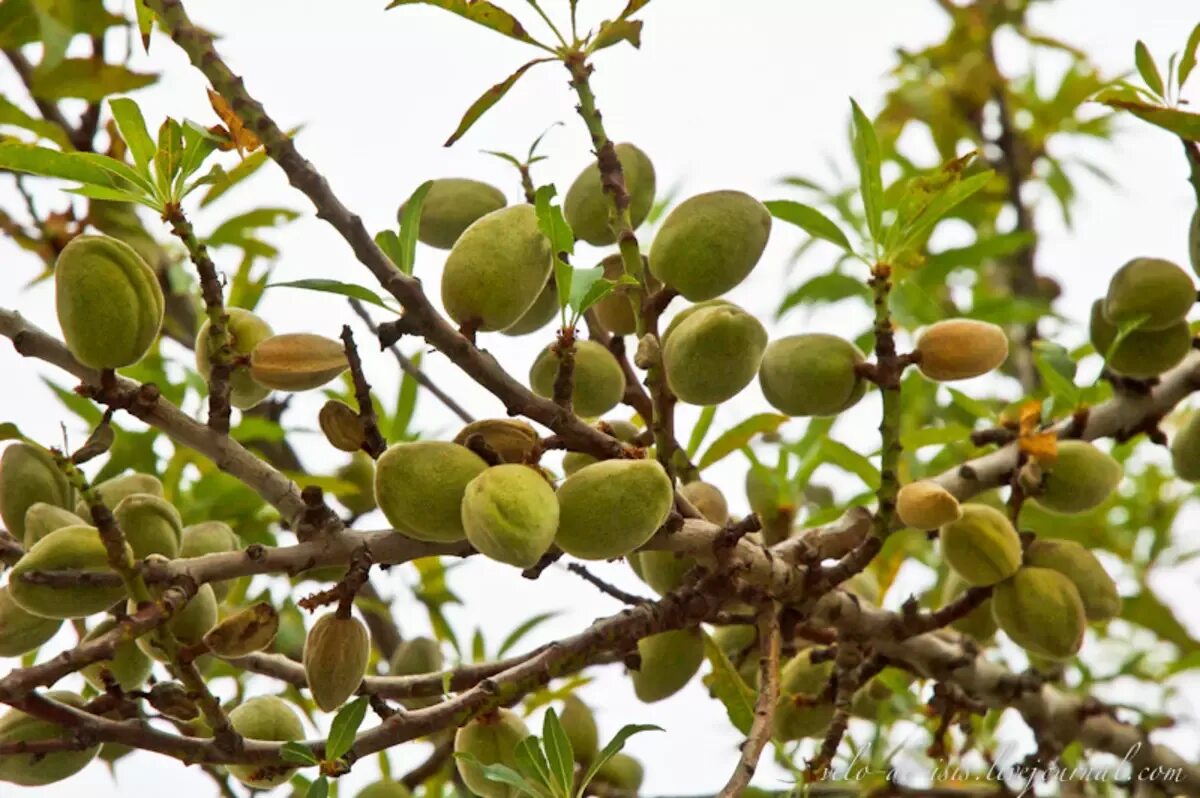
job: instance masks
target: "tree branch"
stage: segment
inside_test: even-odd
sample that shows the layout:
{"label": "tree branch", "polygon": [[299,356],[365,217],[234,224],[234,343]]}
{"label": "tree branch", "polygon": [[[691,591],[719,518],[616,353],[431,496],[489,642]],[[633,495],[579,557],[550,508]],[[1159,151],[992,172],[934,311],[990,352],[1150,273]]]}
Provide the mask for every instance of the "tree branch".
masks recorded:
{"label": "tree branch", "polygon": [[758,639],[762,650],[760,659],[759,674],[760,687],[754,710],[754,716],[750,730],[742,746],[741,756],[735,770],[717,798],[737,798],[750,783],[756,770],[759,758],[771,736],[774,713],[780,690],[780,658],[781,654],[780,607],[776,602],[772,602],[761,613],[758,624]]}

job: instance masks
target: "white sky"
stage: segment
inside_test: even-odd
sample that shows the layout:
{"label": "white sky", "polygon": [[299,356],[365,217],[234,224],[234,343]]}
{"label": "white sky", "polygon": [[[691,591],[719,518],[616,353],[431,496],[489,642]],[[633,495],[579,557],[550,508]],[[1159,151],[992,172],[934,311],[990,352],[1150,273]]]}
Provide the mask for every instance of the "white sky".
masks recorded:
{"label": "white sky", "polygon": [[[534,70],[452,150],[440,146],[472,100],[533,55],[524,47],[436,9],[408,8],[382,12],[383,2],[321,3],[304,0],[209,0],[187,4],[198,22],[221,34],[220,51],[282,126],[305,125],[297,145],[372,230],[395,226],[395,209],[417,184],[431,177],[467,175],[493,182],[517,202],[520,191],[510,167],[478,150],[522,151],[549,123],[566,122],[547,136],[535,179],[565,187],[587,161],[588,137],[574,114],[564,71],[550,65]],[[847,97],[875,111],[896,47],[915,48],[938,39],[946,23],[932,1],[861,0],[819,3],[782,0],[656,0],[640,15],[647,21],[642,51],[615,47],[599,57],[593,84],[611,136],[635,142],[653,157],[663,191],[680,181],[686,194],[722,188],[740,188],[764,199],[786,196],[776,180],[792,172],[825,178],[827,155],[846,163]],[[1060,312],[1080,320],[1115,268],[1135,255],[1157,255],[1183,262],[1191,196],[1178,143],[1149,127],[1129,122],[1116,147],[1098,152],[1121,186],[1115,191],[1085,180],[1073,230],[1063,229],[1056,209],[1046,202],[1038,267],[1064,284]],[[735,766],[739,737],[698,681],[660,705],[641,705],[613,667],[582,691],[608,737],[626,722],[656,722],[669,731],[636,737],[626,749],[647,763],[646,795],[714,793]],[[451,616],[466,638],[480,624],[493,647],[521,620],[548,607],[563,612],[541,634],[561,636],[621,607],[559,569],[529,583],[507,567],[473,559],[456,572],[451,584],[468,603]],[[1059,0],[1034,14],[1036,28],[1082,47],[1110,74],[1130,68],[1134,40],[1141,37],[1161,60],[1181,45],[1198,16],[1194,0]],[[237,211],[264,205],[296,208],[306,215],[272,239],[283,248],[275,280],[323,277],[370,283],[334,230],[315,218],[305,198],[287,188],[278,170],[268,166],[258,179],[195,220],[204,232]],[[213,795],[213,785],[201,772],[164,758],[146,754],[120,764],[116,784],[98,763],[72,779],[35,791],[0,784],[0,797],[149,795],[168,790],[177,798]],[[136,56],[135,67],[165,71],[164,81],[136,95],[152,127],[166,114],[212,123],[202,80],[167,38],[155,35],[151,57]],[[17,420],[26,434],[53,440],[63,419],[75,437],[84,433],[40,382],[38,373],[6,346],[0,348],[7,389],[0,394],[0,420]],[[785,256],[801,239],[797,232],[778,224],[765,259],[732,298],[768,322],[785,289],[828,267],[823,255],[809,258],[788,275]],[[351,314],[331,297],[282,289],[269,293],[260,309],[278,331],[303,330],[333,335]],[[15,306],[49,330],[57,331],[48,285],[22,290],[37,266],[5,240],[0,242],[0,305]],[[476,415],[502,414],[500,405],[434,353],[427,357],[428,371]],[[813,329],[853,335],[863,324],[840,310],[809,317],[793,313],[771,329],[774,335]],[[1159,586],[1196,635],[1195,568],[1164,573]],[[399,567],[380,582],[401,591],[396,620],[407,635],[427,631],[424,611],[401,587],[416,580],[411,568]],[[543,339],[489,336],[484,344],[518,375],[524,375]],[[1187,758],[1197,756],[1195,680],[1171,708],[1191,719],[1168,737]],[[876,406],[869,399],[837,429],[840,439],[873,447]],[[732,457],[707,474],[741,511],[744,462]],[[418,423],[432,434],[452,434],[458,425],[432,398],[422,396]],[[364,351],[369,377],[387,397],[398,379],[388,356]],[[717,415],[726,425],[766,407],[754,385]],[[422,247],[416,268],[436,299],[440,253]],[[339,463],[315,437],[301,444],[312,468],[331,472]],[[590,23],[614,15],[624,0],[582,1],[580,18]],[[426,747],[412,744],[389,752],[397,773],[421,760]],[[309,396],[293,404],[292,423],[314,426],[319,400]],[[342,781],[346,796],[376,776],[366,762]],[[640,586],[622,565],[602,565],[596,569],[632,590]],[[6,96],[24,98],[11,71],[2,69],[0,87]],[[779,787],[778,770],[766,765],[755,783]],[[1009,73],[1025,66],[1023,54],[1002,50]],[[0,199],[6,208],[18,207],[10,182],[2,181]],[[218,267],[232,272],[237,255],[217,250]],[[59,204],[62,195],[46,191],[41,203]],[[1084,336],[1077,328],[1063,335],[1075,344]],[[550,0],[546,5],[561,13],[567,4]],[[508,4],[527,20],[523,3]]]}

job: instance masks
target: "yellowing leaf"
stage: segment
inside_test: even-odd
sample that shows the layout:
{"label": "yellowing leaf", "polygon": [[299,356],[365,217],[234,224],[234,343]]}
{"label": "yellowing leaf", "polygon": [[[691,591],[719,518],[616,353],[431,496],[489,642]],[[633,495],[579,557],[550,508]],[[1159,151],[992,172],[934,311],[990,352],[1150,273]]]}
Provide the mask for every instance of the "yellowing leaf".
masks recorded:
{"label": "yellowing leaf", "polygon": [[1043,432],[1019,438],[1019,447],[1021,452],[1032,457],[1040,463],[1052,463],[1056,460],[1058,436],[1052,432]]}
{"label": "yellowing leaf", "polygon": [[207,93],[212,107],[225,126],[225,130],[234,148],[243,156],[248,152],[252,152],[261,146],[261,142],[253,132],[249,130],[221,95],[209,89]]}

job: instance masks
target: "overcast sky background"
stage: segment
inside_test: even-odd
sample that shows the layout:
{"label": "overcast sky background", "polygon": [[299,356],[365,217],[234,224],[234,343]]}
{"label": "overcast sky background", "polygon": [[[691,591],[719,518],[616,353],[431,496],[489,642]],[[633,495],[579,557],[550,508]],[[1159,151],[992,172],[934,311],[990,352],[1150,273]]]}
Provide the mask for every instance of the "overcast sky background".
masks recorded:
{"label": "overcast sky background", "polygon": [[[296,143],[372,231],[394,226],[396,206],[424,179],[470,175],[502,187],[514,203],[520,197],[515,171],[479,150],[523,151],[551,122],[566,122],[547,135],[534,179],[566,187],[589,159],[587,133],[575,116],[564,70],[548,65],[534,70],[452,150],[440,147],[469,103],[532,56],[528,48],[436,9],[404,8],[383,13],[383,2],[323,3],[306,0],[208,0],[187,4],[196,21],[221,35],[219,50],[282,127],[305,126]],[[778,0],[656,0],[640,15],[647,21],[640,53],[622,45],[600,54],[593,85],[610,135],[638,143],[655,161],[661,191],[679,183],[685,195],[732,187],[765,199],[787,196],[777,179],[788,173],[827,178],[826,158],[849,164],[846,134],[848,97],[876,111],[897,47],[913,49],[940,39],[947,23],[932,0],[809,2]],[[1163,132],[1129,121],[1115,147],[1097,151],[1121,188],[1083,180],[1074,229],[1065,229],[1053,203],[1040,202],[1039,269],[1064,284],[1060,313],[1079,321],[1117,268],[1132,256],[1153,255],[1186,262],[1186,222],[1193,206],[1179,145]],[[668,733],[640,735],[626,749],[647,763],[646,794],[713,794],[725,781],[737,760],[739,736],[696,678],[682,693],[653,707],[638,703],[616,667],[602,668],[581,695],[595,708],[605,740],[625,722],[656,722]],[[467,602],[450,616],[465,639],[481,624],[493,649],[517,623],[546,608],[562,611],[530,644],[567,634],[621,607],[559,568],[533,583],[511,569],[474,558],[455,571],[451,584]],[[1130,68],[1134,39],[1144,39],[1161,62],[1181,46],[1198,16],[1195,0],[1062,0],[1037,8],[1034,27],[1086,49],[1109,75]],[[260,206],[292,207],[305,215],[271,239],[283,248],[274,280],[326,277],[369,284],[369,277],[336,234],[270,165],[253,181],[195,219],[202,232],[239,211]],[[72,779],[34,791],[2,784],[0,796],[141,796],[169,791],[178,798],[215,794],[205,774],[160,756],[140,755],[117,766],[118,782],[97,762]],[[156,33],[150,57],[135,56],[134,67],[164,72],[163,81],[135,95],[152,127],[165,115],[213,124],[202,80],[168,39]],[[17,420],[27,435],[54,441],[63,420],[77,442],[86,434],[42,384],[39,371],[3,345],[0,420]],[[789,273],[786,256],[802,238],[780,224],[756,273],[730,297],[769,323],[784,291],[828,267],[828,251],[819,251]],[[333,336],[351,315],[341,302],[326,295],[277,288],[259,309],[279,332],[305,330]],[[23,290],[38,265],[5,240],[0,241],[0,299],[57,334],[49,285]],[[1197,680],[1175,680],[1180,692],[1167,707],[1185,722],[1162,735],[1190,759],[1199,754]],[[503,415],[501,405],[434,353],[426,356],[428,371],[477,416]],[[1200,631],[1196,600],[1197,569],[1163,569],[1155,584],[1196,636]],[[406,636],[428,632],[427,616],[404,587],[416,582],[412,567],[398,567],[377,581],[398,594],[397,621]],[[865,320],[839,309],[808,316],[794,313],[772,327],[773,336],[809,329],[855,335]],[[487,335],[483,343],[522,378],[548,332],[530,339]],[[871,396],[837,427],[838,439],[873,450],[878,405]],[[735,511],[746,510],[740,487],[746,464],[733,456],[705,475],[725,488]],[[419,427],[432,435],[453,435],[456,420],[424,393],[419,402]],[[392,360],[368,347],[363,351],[369,376],[384,396],[394,395],[397,378]],[[755,384],[717,414],[718,426],[766,408]],[[316,435],[300,445],[311,469],[328,474],[342,462]],[[435,298],[442,253],[422,247],[416,266]],[[427,746],[412,743],[389,752],[395,773],[422,760]],[[612,17],[624,1],[581,2],[581,23]],[[292,423],[314,427],[319,398],[305,397],[293,405]],[[373,764],[365,763],[341,781],[346,797],[375,777]],[[627,588],[644,590],[623,565],[607,564],[596,569]],[[1004,46],[999,53],[1009,73],[1026,68],[1024,52]],[[26,101],[14,74],[0,69],[0,92]],[[921,573],[906,573],[888,603],[923,585]],[[0,201],[7,210],[20,207],[9,180],[0,181]],[[755,784],[780,787],[780,770],[765,764]],[[237,253],[217,250],[217,266],[232,274]],[[1080,343],[1085,334],[1080,327],[1063,333],[1064,343]],[[523,3],[508,4],[540,34]],[[56,206],[63,195],[46,190],[39,201]],[[546,4],[562,19],[566,3],[550,0]],[[586,246],[577,261],[589,266]],[[0,673],[17,663],[0,660]]]}

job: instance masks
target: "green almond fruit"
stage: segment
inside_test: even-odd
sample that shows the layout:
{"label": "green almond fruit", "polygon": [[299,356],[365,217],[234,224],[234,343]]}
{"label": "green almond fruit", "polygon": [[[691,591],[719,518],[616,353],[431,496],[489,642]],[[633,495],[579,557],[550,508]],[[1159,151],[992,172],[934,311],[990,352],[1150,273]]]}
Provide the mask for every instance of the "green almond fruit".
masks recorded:
{"label": "green almond fruit", "polygon": [[973,586],[993,585],[1012,576],[1020,567],[1022,560],[1022,548],[1020,538],[1008,517],[1003,512],[986,505],[968,503],[961,506],[962,517],[941,527],[939,535],[943,557],[952,569],[965,581]]}
{"label": "green almond fruit", "polygon": [[536,469],[521,464],[503,464],[485,470],[467,484],[461,504],[461,521],[468,541],[478,550],[491,559],[521,568],[529,568],[536,564],[554,542],[559,520],[559,506],[554,490]]}
{"label": "green almond fruit", "polygon": [[542,290],[533,304],[518,320],[508,327],[504,328],[501,333],[508,336],[522,336],[541,330],[554,319],[558,316],[560,309],[556,284],[551,279]]}
{"label": "green almond fruit", "polygon": [[436,441],[417,441],[393,445],[376,461],[375,494],[379,506],[388,520],[397,530],[414,539],[435,542],[451,542],[464,539],[466,533],[462,523],[461,508],[463,497],[468,483],[488,468],[487,463],[473,452],[455,443]]}
{"label": "green almond fruit", "polygon": [[930,379],[942,382],[973,378],[987,373],[999,367],[1008,357],[1008,338],[1003,328],[991,323],[968,319],[950,319],[930,325],[917,340],[916,352],[919,356],[918,366],[922,374]]}
{"label": "green almond fruit", "polygon": [[665,595],[677,589],[683,582],[685,575],[696,566],[695,559],[669,551],[648,550],[630,554],[639,561],[639,575],[658,595]]}
{"label": "green almond fruit", "polygon": [[768,339],[766,331],[758,320],[737,306],[728,303],[700,309],[671,329],[663,344],[662,353],[664,369],[670,388],[682,402],[698,405],[717,405],[735,396],[751,382],[758,371]]}
{"label": "green almond fruit", "polygon": [[640,788],[644,779],[644,770],[641,764],[631,756],[619,751],[606,761],[597,771],[596,778],[628,793],[636,793]]}
{"label": "green almond fruit", "polygon": [[1178,478],[1191,482],[1200,482],[1200,413],[1193,412],[1172,438],[1170,447],[1173,467]]}
{"label": "green almond fruit", "polygon": [[356,798],[412,798],[412,793],[402,782],[386,780],[367,785],[357,794]]}
{"label": "green almond fruit", "polygon": [[317,706],[328,713],[336,710],[359,688],[365,674],[370,652],[370,641],[368,631],[362,622],[352,617],[339,617],[335,612],[320,617],[309,632],[304,650],[303,661],[308,685]]}
{"label": "green almond fruit", "polygon": [[[603,421],[608,426],[613,436],[618,440],[625,443],[633,443],[640,433],[640,429],[628,421],[617,419]],[[567,452],[563,459],[563,471],[568,477],[585,466],[598,462],[597,458],[581,452]]]}
{"label": "green almond fruit", "polygon": [[337,478],[356,487],[354,491],[335,491],[336,498],[354,515],[363,515],[375,509],[377,505],[374,492],[375,462],[369,455],[361,451],[355,453],[348,462],[334,473]]}
{"label": "green almond fruit", "polygon": [[747,624],[735,624],[716,628],[712,634],[713,640],[725,655],[735,665],[752,653],[757,659],[756,644],[758,635],[755,627]]}
{"label": "green almond fruit", "polygon": [[527,422],[517,419],[485,419],[468,423],[454,438],[454,443],[465,446],[473,436],[477,436],[505,463],[526,463],[540,446],[540,437],[535,429]]}
{"label": "green almond fruit", "polygon": [[[229,525],[220,521],[207,521],[185,527],[182,531],[179,557],[184,558],[200,557],[209,554],[237,551],[241,548],[241,543],[237,535]],[[230,579],[212,583],[217,601],[224,600],[235,580]]]}
{"label": "green almond fruit", "polygon": [[[272,328],[266,321],[250,311],[240,308],[228,308],[226,328],[234,355],[247,358],[260,343],[274,335]],[[235,408],[246,409],[255,406],[270,394],[270,389],[253,380],[247,363],[234,367],[230,377],[230,402]],[[212,333],[210,320],[206,320],[198,332],[195,345],[195,356],[197,371],[207,383],[211,375],[212,366],[210,350]]]}
{"label": "green almond fruit", "polygon": [[[102,503],[112,511],[123,499],[134,494],[143,494],[160,497],[164,497],[164,489],[160,480],[153,475],[140,473],[129,473],[110,478],[93,486]],[[91,512],[86,502],[81,498],[75,505],[75,514],[90,523]]]}
{"label": "green almond fruit", "polygon": [[781,412],[793,416],[832,416],[847,410],[859,401],[865,393],[866,383],[855,371],[864,358],[852,343],[836,336],[818,333],[808,333],[777,339],[767,346],[762,358],[759,374],[760,386],[768,402]]}
{"label": "green almond fruit", "polygon": [[223,619],[207,632],[202,639],[210,652],[222,658],[235,658],[266,649],[274,640],[279,630],[280,620],[279,614],[269,603],[260,602],[250,607],[239,611]]}
{"label": "green almond fruit", "polygon": [[44,502],[35,502],[26,510],[24,518],[24,544],[26,549],[30,548],[38,541],[49,533],[67,526],[87,525],[87,521],[66,509]]}
{"label": "green almond fruit", "polygon": [[[507,201],[502,191],[486,183],[468,178],[442,178],[433,181],[423,200],[417,237],[419,241],[433,248],[445,250],[451,249],[466,229],[480,218],[505,206]],[[406,205],[401,205],[396,218],[402,221]]]}
{"label": "green almond fruit", "polygon": [[564,481],[557,494],[560,511],[556,543],[567,553],[582,559],[599,560],[625,556],[645,543],[665,521],[673,505],[673,485],[660,464],[652,460],[607,460],[585,466]]}
{"label": "green almond fruit", "polygon": [[[238,705],[229,712],[230,725],[246,739],[274,742],[287,742],[301,740],[305,733],[299,716],[291,706],[276,696],[258,696]],[[270,789],[289,780],[294,768],[271,767],[265,768],[260,764],[227,765],[228,772],[246,786],[256,789]]]}
{"label": "green almond fruit", "polygon": [[[604,328],[614,335],[621,336],[635,334],[637,329],[637,317],[631,299],[631,285],[617,284],[612,291],[600,299],[593,307],[594,314]],[[625,271],[623,257],[618,253],[605,257],[600,265],[606,279],[616,281],[624,275]],[[649,267],[643,256],[643,268]]]}
{"label": "green almond fruit", "polygon": [[[219,615],[218,603],[212,585],[202,584],[194,596],[169,620],[165,626],[180,644],[189,645],[200,643],[204,637],[217,623]],[[158,641],[156,634],[152,633],[136,639],[138,646],[148,655],[156,660],[166,662],[169,658]],[[128,606],[130,613],[136,611],[137,605],[131,600]]]}
{"label": "green almond fruit", "polygon": [[795,508],[786,494],[791,487],[778,485],[778,478],[773,471],[761,466],[753,466],[747,471],[744,487],[748,502],[753,512],[759,517],[762,527],[763,541],[770,546],[787,539],[790,535]]}
{"label": "green almond fruit", "polygon": [[26,611],[12,599],[8,586],[0,586],[0,657],[19,657],[42,646],[56,634],[61,625],[61,619],[45,618]]}
{"label": "green almond fruit", "polygon": [[[417,637],[402,642],[397,647],[390,662],[389,673],[394,676],[422,675],[441,672],[444,667],[444,659],[440,645],[437,641],[427,637]],[[416,709],[432,706],[440,701],[436,696],[400,699],[400,703],[408,709]]]}
{"label": "green almond fruit", "polygon": [[791,741],[813,736],[824,731],[832,718],[834,709],[831,700],[817,701],[823,695],[833,667],[832,661],[812,663],[810,648],[800,652],[784,665],[780,673],[780,695],[773,720],[773,736],[779,741]]}
{"label": "green almond fruit", "polygon": [[[0,756],[0,781],[27,787],[38,787],[58,782],[79,772],[95,758],[100,748],[99,744],[77,751],[62,751],[45,754],[15,754]],[[14,708],[0,716],[0,743],[34,742],[38,741],[60,739],[69,732],[59,725],[34,717]],[[45,696],[55,701],[77,708],[84,706],[84,700],[76,694],[63,691],[50,691]]]}
{"label": "green almond fruit", "polygon": [[67,347],[79,362],[96,369],[118,369],[140,361],[157,337],[164,315],[164,297],[155,273],[135,250],[123,242],[106,236],[80,235],[71,240],[59,255],[54,268],[56,311]]}
{"label": "green almond fruit", "polygon": [[598,730],[595,718],[589,707],[575,695],[571,694],[563,698],[563,706],[559,718],[563,729],[570,743],[576,762],[587,766],[594,760],[599,751],[599,741]]}
{"label": "green almond fruit", "polygon": [[639,669],[630,673],[637,698],[646,703],[653,703],[667,698],[681,690],[697,672],[704,658],[704,645],[703,634],[696,628],[668,631],[642,638],[638,643],[638,651],[641,661]]}
{"label": "green almond fruit", "polygon": [[463,782],[478,798],[517,798],[517,792],[505,784],[488,779],[484,774],[481,766],[502,765],[514,770],[518,767],[515,749],[530,733],[522,718],[510,710],[501,708],[478,717],[459,728],[455,735],[454,750],[456,755],[470,755],[474,760],[456,756],[456,767]]}
{"label": "green almond fruit", "polygon": [[[991,639],[994,635],[997,628],[989,598],[965,616],[951,624],[954,629],[975,639],[982,642]],[[950,572],[943,586],[942,599],[942,604],[946,605],[956,599],[971,586],[954,572]]]}
{"label": "green almond fruit", "polygon": [[174,559],[179,554],[182,537],[182,522],[178,510],[163,498],[147,494],[132,494],[121,500],[113,510],[114,517],[137,558],[144,558],[152,554],[158,554]]}
{"label": "green almond fruit", "polygon": [[125,596],[125,588],[121,585],[79,585],[64,587],[25,581],[22,576],[33,571],[75,570],[98,574],[114,574],[108,562],[107,552],[96,528],[89,526],[72,526],[62,528],[48,534],[29,549],[13,568],[10,576],[9,589],[12,598],[26,611],[48,618],[80,618],[101,612],[113,606]]}
{"label": "green almond fruit", "polygon": [[[80,671],[89,684],[100,692],[104,692],[106,688],[103,672],[107,671],[122,689],[127,692],[141,687],[150,676],[153,668],[153,660],[140,649],[135,640],[129,639],[119,643],[112,658],[88,665]],[[113,630],[117,625],[116,619],[108,618],[98,624],[84,636],[83,641],[88,642]]]}
{"label": "green almond fruit", "polygon": [[1117,617],[1121,608],[1121,598],[1114,581],[1091,551],[1077,542],[1066,540],[1055,540],[1038,538],[1026,550],[1025,561],[1028,566],[1052,569],[1069,578],[1078,591],[1088,620],[1095,622],[1105,621]]}
{"label": "green almond fruit", "polygon": [[19,442],[8,445],[0,456],[0,518],[14,538],[20,541],[26,538],[25,519],[28,509],[39,502],[58,507],[67,507],[71,502],[71,486],[48,452],[30,444]]}
{"label": "green almond fruit", "polygon": [[764,251],[771,230],[771,216],[766,207],[749,195],[738,191],[717,191],[691,197],[675,208],[665,219],[652,244],[649,256],[649,267],[654,276],[693,302],[715,298],[740,284],[754,268]]}
{"label": "green almond fruit", "polygon": [[680,488],[680,494],[712,524],[723,525],[729,521],[729,511],[727,501],[720,489],[708,482],[697,480],[686,484]]}
{"label": "green almond fruit", "polygon": [[1137,330],[1148,331],[1165,329],[1185,319],[1196,299],[1196,290],[1191,278],[1184,270],[1172,262],[1155,258],[1137,258],[1126,263],[1113,275],[1104,303],[1104,314],[1109,321],[1117,326],[1144,318]]}
{"label": "green almond fruit", "polygon": [[1123,479],[1123,468],[1115,459],[1088,442],[1079,440],[1058,441],[1056,458],[1043,479],[1040,492],[1036,497],[1037,503],[1048,510],[1063,514],[1077,514],[1093,509],[1105,501]]}
{"label": "green almond fruit", "polygon": [[[606,246],[617,242],[609,223],[611,200],[603,188],[598,162],[593,162],[580,173],[569,188],[563,203],[563,214],[577,238],[595,246]],[[643,223],[653,205],[656,189],[656,174],[652,163],[643,151],[629,143],[619,143],[613,147],[622,169],[626,191],[630,200],[629,211],[632,228],[636,229]]]}
{"label": "green almond fruit", "polygon": [[253,381],[266,388],[290,392],[300,392],[319,388],[345,372],[349,366],[343,345],[340,341],[309,333],[291,333],[271,336],[259,342],[250,354],[249,372]]}
{"label": "green almond fruit", "polygon": [[1150,331],[1132,330],[1113,348],[1119,330],[1104,315],[1102,301],[1098,300],[1092,305],[1089,329],[1090,340],[1098,354],[1106,358],[1106,365],[1114,372],[1137,379],[1146,379],[1157,376],[1179,364],[1192,348],[1192,336],[1190,328],[1185,319],[1160,330]]}
{"label": "green almond fruit", "polygon": [[471,224],[456,242],[444,265],[441,287],[442,303],[448,315],[462,327],[483,331],[502,330],[518,322],[533,305],[545,288],[552,269],[552,250],[549,240],[540,229],[533,205],[522,204],[493,211]]}
{"label": "green almond fruit", "polygon": [[1081,648],[1086,628],[1086,617],[1081,597],[1073,582],[1061,573],[1047,568],[1023,567],[1011,578],[997,585],[992,596],[993,613],[998,626],[1017,644],[1032,654],[1054,660],[1063,660],[1074,656]]}
{"label": "green almond fruit", "polygon": [[[589,418],[600,416],[614,407],[623,399],[625,388],[625,377],[620,365],[613,354],[604,346],[592,340],[581,340],[574,343],[574,358],[572,398],[573,409],[580,416]],[[546,398],[552,398],[560,361],[556,348],[552,345],[541,352],[530,370],[530,385],[534,392]]]}

